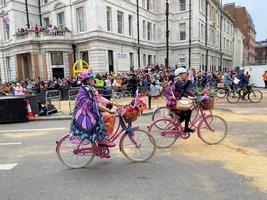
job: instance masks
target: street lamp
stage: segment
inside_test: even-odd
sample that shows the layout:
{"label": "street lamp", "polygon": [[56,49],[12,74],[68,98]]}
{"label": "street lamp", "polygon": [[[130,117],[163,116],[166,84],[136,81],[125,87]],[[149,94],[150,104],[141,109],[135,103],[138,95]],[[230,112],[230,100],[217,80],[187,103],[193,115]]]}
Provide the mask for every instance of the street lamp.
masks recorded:
{"label": "street lamp", "polygon": [[169,66],[169,4],[168,0],[166,0],[166,57],[165,64],[168,69]]}
{"label": "street lamp", "polygon": [[139,0],[136,0],[137,10],[137,33],[138,47],[137,51],[138,57],[138,68],[140,68],[140,31],[139,16],[140,18],[139,13]]}

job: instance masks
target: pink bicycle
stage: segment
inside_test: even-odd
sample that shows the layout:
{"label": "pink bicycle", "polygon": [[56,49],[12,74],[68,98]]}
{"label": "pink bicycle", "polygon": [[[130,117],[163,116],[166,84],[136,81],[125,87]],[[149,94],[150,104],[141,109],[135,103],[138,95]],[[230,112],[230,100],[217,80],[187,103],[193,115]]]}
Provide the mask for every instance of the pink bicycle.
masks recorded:
{"label": "pink bicycle", "polygon": [[[133,162],[145,162],[152,158],[155,153],[156,149],[156,144],[154,139],[149,132],[143,130],[138,127],[132,127],[132,123],[126,123],[123,117],[119,115],[119,123],[117,128],[115,132],[110,139],[110,141],[115,142],[122,134],[119,144],[119,148],[123,155],[129,160]],[[56,152],[59,159],[64,165],[70,168],[82,168],[90,164],[93,160],[95,156],[102,158],[110,158],[110,149],[106,146],[101,146],[96,142],[90,143],[92,142],[87,141],[80,144],[74,144],[69,140],[69,132],[56,142]]]}
{"label": "pink bicycle", "polygon": [[[202,103],[202,98],[194,98],[194,104],[193,113],[195,113],[190,123],[189,128],[196,128],[197,133],[199,138],[205,143],[211,145],[219,144],[224,140],[227,135],[228,131],[228,126],[225,120],[221,117],[213,114],[210,109],[207,113],[203,108]],[[156,141],[157,146],[160,148],[167,148],[171,146],[175,143],[178,138],[184,139],[188,139],[190,137],[190,133],[185,133],[182,125],[179,121],[179,116],[172,112],[168,116],[160,119],[155,120],[148,128],[149,132],[152,133]]]}

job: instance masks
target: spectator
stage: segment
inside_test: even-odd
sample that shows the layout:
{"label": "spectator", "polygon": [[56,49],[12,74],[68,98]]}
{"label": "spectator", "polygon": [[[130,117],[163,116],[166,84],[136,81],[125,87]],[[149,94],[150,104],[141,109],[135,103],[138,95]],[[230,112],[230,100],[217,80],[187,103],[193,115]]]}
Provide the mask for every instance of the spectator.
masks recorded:
{"label": "spectator", "polygon": [[265,88],[267,88],[267,71],[265,71],[263,75],[263,80],[265,84]]}
{"label": "spectator", "polygon": [[15,88],[15,94],[16,96],[25,95],[25,91],[27,91],[22,87],[21,83],[17,83],[16,87]]}

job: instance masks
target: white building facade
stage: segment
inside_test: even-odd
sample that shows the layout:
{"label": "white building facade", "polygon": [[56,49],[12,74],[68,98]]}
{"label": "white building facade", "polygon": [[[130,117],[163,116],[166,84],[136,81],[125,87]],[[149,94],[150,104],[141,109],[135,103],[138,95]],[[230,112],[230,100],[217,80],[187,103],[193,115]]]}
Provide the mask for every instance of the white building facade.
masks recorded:
{"label": "white building facade", "polygon": [[[44,27],[50,24],[59,27],[63,30],[54,34],[50,34],[44,31],[37,34],[33,30],[23,34],[17,34],[17,29],[26,27],[27,21],[25,0],[7,0],[1,2],[0,9],[1,24],[0,29],[0,72],[2,81],[20,80],[28,78],[33,79],[37,78],[48,79],[55,77],[67,77],[72,75],[72,67],[74,60],[81,59],[88,61],[95,72],[102,73],[114,71],[127,72],[132,65],[136,68],[148,65],[164,64],[166,55],[166,31],[165,0],[139,0],[139,28],[140,41],[138,45],[137,18],[137,9],[136,0],[42,0],[28,0],[29,25],[33,27],[40,24]],[[175,65],[189,67],[189,58],[192,67],[198,70],[213,71],[222,70],[226,67],[232,66],[234,43],[234,37],[233,20],[228,14],[224,12],[222,6],[218,0],[191,0],[191,7],[189,0],[169,0],[170,5],[169,24],[170,29],[169,52],[170,56],[169,65]],[[140,66],[138,66],[138,47],[140,47]],[[66,26],[71,32],[65,31]],[[192,49],[189,55],[189,45]]]}
{"label": "white building facade", "polygon": [[244,43],[245,37],[242,33],[238,28],[235,28],[234,31],[234,46],[233,63],[233,67],[240,67],[244,65]]}

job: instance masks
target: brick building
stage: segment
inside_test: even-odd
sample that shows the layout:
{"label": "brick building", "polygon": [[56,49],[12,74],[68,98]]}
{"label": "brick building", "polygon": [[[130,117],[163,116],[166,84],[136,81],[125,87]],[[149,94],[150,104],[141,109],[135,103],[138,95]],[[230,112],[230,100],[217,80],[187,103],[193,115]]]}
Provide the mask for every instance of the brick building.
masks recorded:
{"label": "brick building", "polygon": [[256,54],[255,50],[256,44],[256,35],[255,26],[252,18],[248,12],[245,7],[237,6],[236,7],[235,3],[231,3],[229,4],[225,4],[224,7],[225,11],[227,11],[234,19],[234,27],[239,28],[242,33],[245,37],[244,46],[244,65],[248,65],[255,64],[255,58]]}

